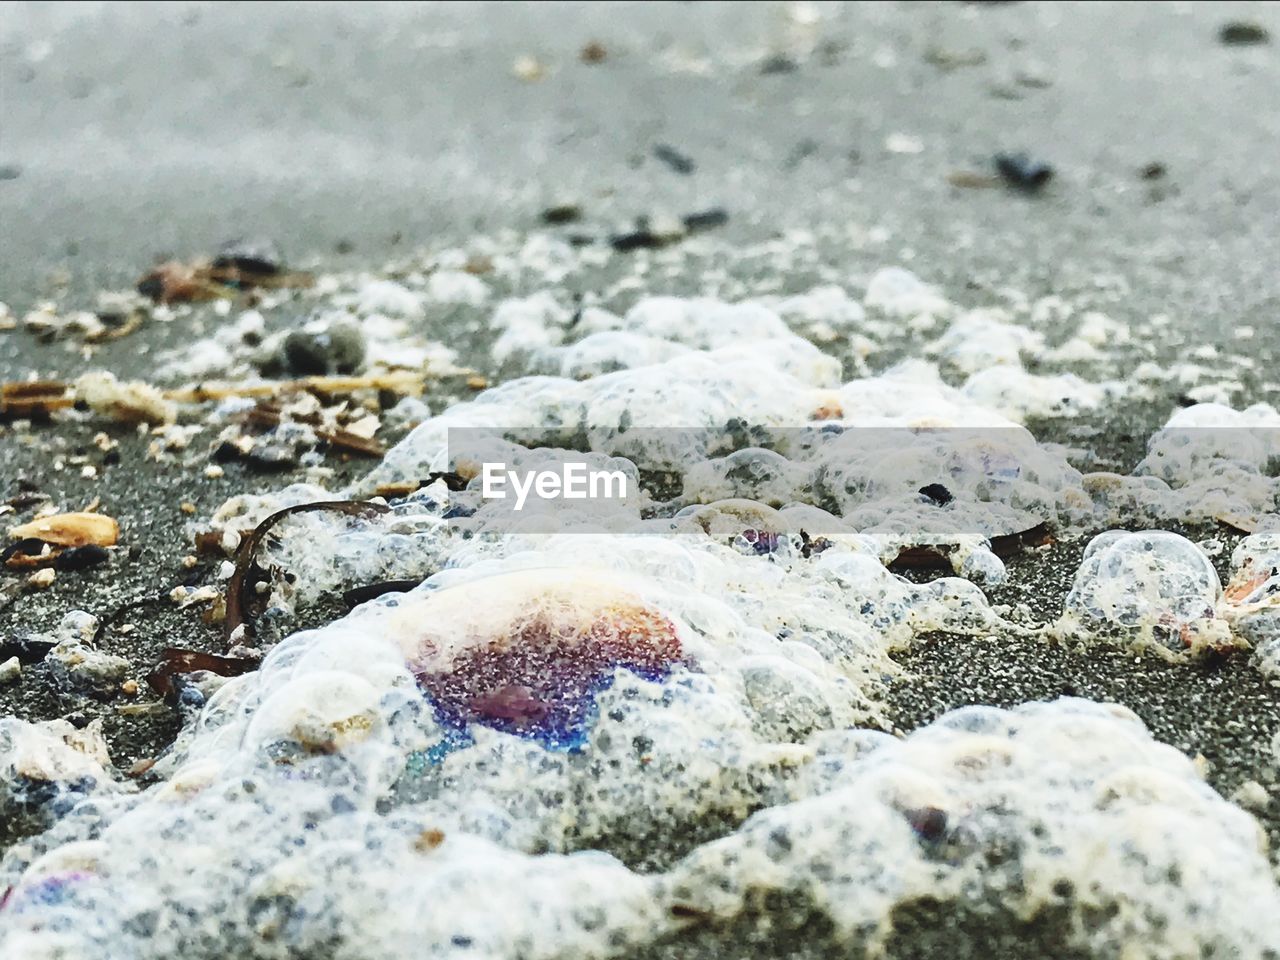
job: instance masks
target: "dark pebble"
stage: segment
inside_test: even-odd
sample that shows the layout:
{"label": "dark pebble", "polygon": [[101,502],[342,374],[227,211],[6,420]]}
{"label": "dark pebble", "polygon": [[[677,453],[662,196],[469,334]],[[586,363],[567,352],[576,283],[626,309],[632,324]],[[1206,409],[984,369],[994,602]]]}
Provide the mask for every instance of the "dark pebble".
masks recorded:
{"label": "dark pebble", "polygon": [[1243,21],[1232,21],[1225,24],[1220,28],[1218,36],[1220,43],[1230,46],[1240,46],[1264,44],[1270,42],[1270,33],[1261,25],[1253,22]]}
{"label": "dark pebble", "polygon": [[1031,159],[1025,154],[998,154],[995,158],[995,166],[1001,177],[1011,186],[1027,192],[1036,192],[1045,186],[1054,175],[1053,168],[1048,164]]}
{"label": "dark pebble", "polygon": [[296,376],[309,376],[324,375],[329,371],[330,363],[327,339],[324,334],[316,333],[300,330],[293,330],[287,335],[282,344],[283,357],[288,370]]}
{"label": "dark pebble", "polygon": [[107,562],[111,556],[109,550],[99,545],[91,544],[65,550],[55,559],[55,567],[62,571],[78,571]]}
{"label": "dark pebble", "polygon": [[729,219],[729,213],[722,208],[714,208],[709,210],[693,213],[683,217],[683,223],[687,231],[692,232],[716,228],[725,225]]}
{"label": "dark pebble", "polygon": [[1142,178],[1148,180],[1162,179],[1166,174],[1168,169],[1162,162],[1156,161],[1148,164],[1143,167],[1140,172]]}
{"label": "dark pebble", "polygon": [[692,174],[696,169],[696,164],[693,159],[670,145],[664,144],[658,144],[653,149],[653,155],[675,172],[684,175]]}
{"label": "dark pebble", "polygon": [[19,178],[21,174],[21,167],[15,164],[0,164],[0,181],[14,180]]}
{"label": "dark pebble", "polygon": [[579,205],[571,203],[553,205],[543,210],[540,217],[544,223],[554,225],[565,224],[575,222],[581,218],[582,212]]}
{"label": "dark pebble", "polygon": [[302,330],[291,331],[286,337],[282,345],[283,359],[288,370],[297,376],[309,376],[324,375],[332,372],[349,373],[357,369],[364,359],[366,347],[364,336],[357,323],[349,321],[339,321],[332,324],[324,332],[313,332]]}
{"label": "dark pebble", "polygon": [[760,74],[765,75],[774,75],[795,72],[798,68],[797,61],[784,54],[776,54],[762,60],[760,66]]}
{"label": "dark pebble", "polygon": [[664,238],[658,236],[647,229],[640,229],[628,233],[615,235],[610,238],[610,243],[614,250],[621,252],[628,252],[640,249],[653,249],[665,246],[668,241]]}
{"label": "dark pebble", "polygon": [[954,497],[947,487],[939,483],[931,483],[919,489],[918,493],[932,501],[939,506],[945,506],[953,501]]}

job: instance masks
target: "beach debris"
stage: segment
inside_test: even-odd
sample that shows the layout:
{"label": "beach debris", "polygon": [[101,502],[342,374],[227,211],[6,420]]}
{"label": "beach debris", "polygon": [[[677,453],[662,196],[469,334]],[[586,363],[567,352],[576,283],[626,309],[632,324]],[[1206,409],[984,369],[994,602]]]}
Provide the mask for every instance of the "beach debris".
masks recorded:
{"label": "beach debris", "polygon": [[986,62],[987,58],[985,52],[978,48],[956,49],[947,48],[936,45],[930,45],[924,53],[924,61],[945,72],[965,67],[979,66]]}
{"label": "beach debris", "polygon": [[80,376],[74,383],[74,391],[77,400],[86,404],[95,411],[121,423],[170,424],[176,419],[176,410],[172,402],[157,388],[141,381],[120,381],[111,373],[104,371],[90,371]]}
{"label": "beach debris", "polygon": [[604,62],[608,56],[608,51],[604,44],[596,40],[592,40],[585,44],[581,49],[579,53],[579,58],[582,63],[590,65],[595,65]]}
{"label": "beach debris", "polygon": [[146,676],[146,681],[153,691],[169,700],[176,699],[179,691],[175,681],[175,677],[200,671],[205,671],[220,677],[230,677],[239,676],[256,670],[261,662],[257,657],[221,655],[184,648],[165,648],[161,653],[157,666]]}
{"label": "beach debris", "polygon": [[410,591],[422,583],[420,579],[384,581],[350,589],[343,593],[343,601],[350,608],[391,593],[401,593]]}
{"label": "beach debris", "polygon": [[696,162],[690,157],[669,144],[661,143],[654,146],[652,153],[654,157],[663,163],[671,170],[682,175],[692,174],[696,169]]}
{"label": "beach debris", "polygon": [[[923,544],[903,548],[887,565],[891,568],[943,568],[951,566],[951,556],[955,548],[947,544]],[[990,552],[1000,559],[1006,559],[1025,549],[1045,546],[1053,542],[1047,524],[1041,523],[1027,529],[1013,533],[990,537]]]}
{"label": "beach debris", "polygon": [[1265,27],[1258,23],[1250,21],[1237,20],[1228,22],[1219,27],[1218,38],[1220,43],[1229,46],[1243,46],[1265,44],[1270,42],[1270,33]]}
{"label": "beach debris", "polygon": [[1054,175],[1054,170],[1049,164],[1033,159],[1024,153],[1002,153],[996,155],[994,159],[996,170],[1007,184],[1024,192],[1033,193],[1042,189]]}
{"label": "beach debris", "polygon": [[957,170],[949,173],[946,178],[948,183],[956,187],[966,189],[982,189],[995,187],[1000,184],[1000,178],[994,175],[979,173],[967,170]]}
{"label": "beach debris", "polygon": [[918,492],[923,496],[939,506],[945,506],[955,500],[953,495],[942,483],[932,483],[920,488]]}
{"label": "beach debris", "polygon": [[578,221],[582,215],[582,210],[579,204],[570,201],[566,201],[549,206],[542,211],[541,218],[544,223],[551,225],[558,225],[572,223]]}
{"label": "beach debris", "polygon": [[296,394],[280,399],[264,399],[243,413],[238,424],[232,424],[220,434],[213,455],[215,459],[223,461],[241,459],[260,469],[286,469],[297,465],[303,453],[323,443],[343,452],[370,457],[382,457],[386,447],[373,436],[381,426],[380,418],[361,407],[341,403],[326,407],[312,394]]}
{"label": "beach debris", "polygon": [[38,519],[9,529],[10,537],[21,540],[32,539],[59,546],[70,547],[82,547],[90,544],[100,547],[112,546],[117,542],[119,535],[119,526],[116,520],[104,514],[84,512],[58,514]]}
{"label": "beach debris", "polygon": [[289,516],[312,512],[334,512],[360,518],[368,518],[388,512],[389,508],[384,504],[371,501],[340,500],[336,501],[322,501],[299,504],[276,511],[265,518],[240,543],[234,572],[228,581],[226,590],[224,632],[230,646],[254,636],[253,625],[246,618],[252,603],[251,592],[258,581],[266,577],[266,573],[257,564],[257,552],[263,540],[273,527]]}
{"label": "beach debris", "polygon": [[38,417],[48,417],[53,411],[73,407],[75,400],[68,384],[58,381],[23,381],[0,384],[0,421]]}
{"label": "beach debris", "polygon": [[799,69],[799,65],[795,59],[783,53],[774,53],[762,59],[759,65],[759,71],[761,75],[776,75],[795,72]]}
{"label": "beach debris", "polygon": [[264,381],[249,383],[227,382],[207,382],[188,387],[165,391],[164,395],[167,400],[182,404],[194,404],[232,398],[277,397],[285,394],[306,392],[322,396],[344,395],[363,390],[383,391],[413,396],[421,395],[426,380],[423,374],[412,371],[394,371],[362,376],[315,376],[283,381]]}
{"label": "beach debris", "polygon": [[50,567],[45,567],[34,572],[26,579],[25,584],[29,589],[42,590],[49,588],[56,581],[56,571]]}
{"label": "beach debris", "polygon": [[17,659],[21,665],[27,666],[43,661],[49,652],[56,646],[56,642],[47,638],[42,634],[29,634],[12,637],[0,642],[0,659]]}
{"label": "beach debris", "polygon": [[277,244],[267,239],[248,240],[243,238],[238,238],[227,242],[220,247],[212,263],[212,270],[223,272],[235,271],[238,276],[263,278],[276,276],[284,272],[283,258]]}
{"label": "beach debris", "polygon": [[281,345],[282,358],[288,370],[296,376],[323,376],[331,373],[350,374],[360,367],[366,355],[366,340],[358,322],[344,317],[316,330],[306,328],[289,331]]}
{"label": "beach debris", "polygon": [[302,288],[311,286],[315,280],[310,273],[285,270],[279,250],[269,241],[236,241],[226,243],[212,259],[204,258],[187,262],[169,261],[160,265],[143,277],[136,286],[137,292],[157,303],[165,304],[235,298],[256,288]]}
{"label": "beach debris", "polygon": [[25,329],[44,343],[59,339],[78,338],[87,343],[100,343],[122,338],[140,327],[148,315],[144,310],[133,307],[122,309],[109,308],[97,311],[78,310],[59,314],[56,304],[49,302],[40,305],[23,316],[22,322]]}
{"label": "beach debris", "polygon": [[49,544],[37,538],[27,537],[14,542],[0,552],[0,561],[7,569],[32,569],[53,562],[56,554]]}
{"label": "beach debris", "polygon": [[658,249],[676,243],[687,235],[721,226],[728,222],[728,213],[720,207],[690,214],[678,219],[665,216],[645,217],[639,218],[633,231],[612,236],[609,241],[613,249],[619,252],[628,252],[640,249]]}
{"label": "beach debris", "polygon": [[83,546],[69,548],[61,552],[54,560],[55,569],[65,572],[84,570],[107,562],[110,558],[110,551],[105,547],[95,544],[87,544]]}
{"label": "beach debris", "polygon": [[682,220],[686,231],[690,233],[695,233],[720,227],[728,223],[729,213],[723,208],[711,208],[706,210],[685,215]]}

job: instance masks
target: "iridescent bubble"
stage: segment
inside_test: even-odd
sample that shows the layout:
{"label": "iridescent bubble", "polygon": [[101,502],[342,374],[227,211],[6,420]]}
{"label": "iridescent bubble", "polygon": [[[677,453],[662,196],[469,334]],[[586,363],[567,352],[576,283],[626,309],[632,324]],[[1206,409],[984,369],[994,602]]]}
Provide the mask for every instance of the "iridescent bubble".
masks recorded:
{"label": "iridescent bubble", "polygon": [[443,726],[456,733],[476,724],[541,741],[552,748],[572,748],[581,744],[595,715],[595,697],[613,683],[616,670],[624,668],[648,680],[662,680],[683,657],[677,623],[621,582],[587,570],[543,569],[489,577],[427,594],[397,611],[395,630],[409,666]]}

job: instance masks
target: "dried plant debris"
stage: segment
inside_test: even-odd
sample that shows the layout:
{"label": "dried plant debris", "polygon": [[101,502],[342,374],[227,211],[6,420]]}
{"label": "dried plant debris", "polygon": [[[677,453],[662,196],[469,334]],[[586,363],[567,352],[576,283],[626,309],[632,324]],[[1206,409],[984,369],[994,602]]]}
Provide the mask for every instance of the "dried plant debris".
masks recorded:
{"label": "dried plant debris", "polygon": [[315,278],[309,273],[287,271],[277,248],[270,242],[233,241],[221,248],[215,257],[186,262],[170,261],[160,265],[141,279],[137,285],[138,292],[157,303],[165,304],[235,298],[257,289],[299,288],[311,286]]}
{"label": "dried plant debris", "polygon": [[56,381],[25,381],[0,384],[0,422],[17,419],[47,418],[55,411],[70,408],[75,404],[75,399],[68,384]]}
{"label": "dried plant debris", "polygon": [[206,671],[220,677],[240,676],[257,669],[261,662],[260,658],[244,656],[226,656],[195,650],[176,648],[165,648],[156,666],[146,678],[149,685],[155,692],[168,700],[174,699],[180,690],[174,681],[177,677],[199,671]]}
{"label": "dried plant debris", "polygon": [[340,513],[356,517],[369,517],[388,511],[386,505],[371,501],[322,501],[299,504],[277,511],[262,520],[240,544],[234,572],[227,585],[225,604],[226,614],[224,623],[225,635],[229,644],[237,644],[253,636],[253,628],[247,617],[252,604],[251,590],[254,584],[266,574],[257,564],[257,552],[266,535],[280,522],[290,516],[302,513],[325,511]]}

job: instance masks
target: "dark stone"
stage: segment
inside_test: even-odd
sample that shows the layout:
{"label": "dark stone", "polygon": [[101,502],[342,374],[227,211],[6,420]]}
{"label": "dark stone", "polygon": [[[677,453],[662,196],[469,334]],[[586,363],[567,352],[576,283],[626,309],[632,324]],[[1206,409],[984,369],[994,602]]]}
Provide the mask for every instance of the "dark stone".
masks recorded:
{"label": "dark stone", "polygon": [[774,54],[761,61],[760,70],[761,75],[774,75],[795,72],[798,68],[797,61],[784,54]]}
{"label": "dark stone", "polygon": [[658,144],[653,149],[653,156],[662,162],[675,172],[684,175],[692,174],[696,169],[696,164],[694,160],[668,144]]}
{"label": "dark stone", "polygon": [[1218,38],[1223,45],[1238,46],[1255,45],[1269,43],[1271,34],[1260,24],[1247,21],[1230,21],[1222,26],[1219,31]]}
{"label": "dark stone", "polygon": [[580,219],[582,214],[581,207],[574,203],[565,203],[548,207],[542,211],[541,218],[544,223],[552,225],[557,225],[575,222]]}
{"label": "dark stone", "polygon": [[929,499],[939,506],[944,506],[952,502],[954,498],[951,492],[943,485],[939,483],[931,483],[919,489],[918,493]]}
{"label": "dark stone", "polygon": [[1036,192],[1043,188],[1054,175],[1053,168],[1048,164],[1032,159],[1025,154],[998,154],[995,158],[995,165],[998,172],[1008,185],[1027,192]]}
{"label": "dark stone", "polygon": [[339,320],[331,324],[326,330],[319,332],[300,330],[291,331],[284,340],[281,351],[286,368],[295,376],[315,376],[328,374],[332,372],[349,373],[357,369],[364,359],[366,347],[364,335],[358,324],[353,321]]}
{"label": "dark stone", "polygon": [[708,210],[694,213],[687,215],[683,218],[683,223],[686,229],[691,233],[723,226],[729,221],[729,213],[724,208],[713,208]]}

